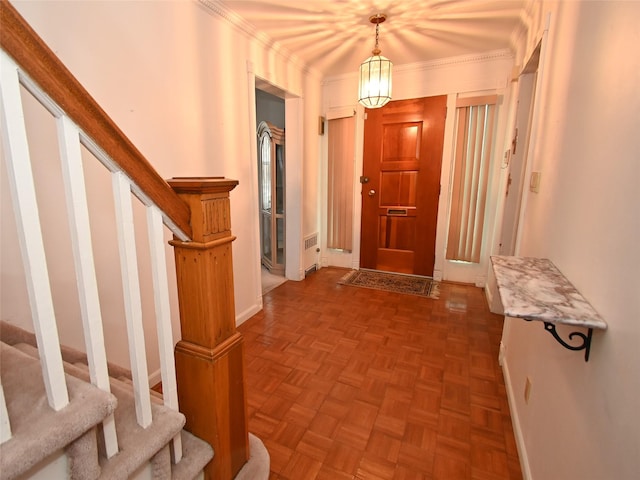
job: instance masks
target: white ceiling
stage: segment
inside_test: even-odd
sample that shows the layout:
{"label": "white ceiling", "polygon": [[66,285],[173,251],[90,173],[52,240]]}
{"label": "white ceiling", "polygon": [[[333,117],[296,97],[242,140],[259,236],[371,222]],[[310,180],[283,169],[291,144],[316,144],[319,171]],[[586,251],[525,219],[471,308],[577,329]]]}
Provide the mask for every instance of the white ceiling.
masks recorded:
{"label": "white ceiling", "polygon": [[385,13],[388,19],[380,25],[379,45],[382,52],[395,66],[509,48],[512,31],[521,24],[521,12],[528,0],[210,0],[237,14],[268,43],[296,56],[304,63],[324,76],[330,76],[356,72],[361,62],[370,55],[375,43],[375,27],[368,18],[377,13]]}

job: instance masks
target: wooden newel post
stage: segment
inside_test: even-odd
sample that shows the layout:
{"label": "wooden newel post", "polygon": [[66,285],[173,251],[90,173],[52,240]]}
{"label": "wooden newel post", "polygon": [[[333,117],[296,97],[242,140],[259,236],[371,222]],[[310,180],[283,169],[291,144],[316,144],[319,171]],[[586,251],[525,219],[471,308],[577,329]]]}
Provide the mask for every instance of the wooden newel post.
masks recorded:
{"label": "wooden newel post", "polygon": [[235,325],[234,291],[231,244],[235,237],[231,235],[229,193],[239,182],[220,178],[175,178],[167,182],[190,207],[193,242],[173,241],[176,264],[182,339],[176,346],[176,368],[180,409],[186,415],[186,429],[211,444],[214,450],[214,458],[205,469],[205,478],[219,480],[232,480],[249,457],[243,354],[243,340]]}

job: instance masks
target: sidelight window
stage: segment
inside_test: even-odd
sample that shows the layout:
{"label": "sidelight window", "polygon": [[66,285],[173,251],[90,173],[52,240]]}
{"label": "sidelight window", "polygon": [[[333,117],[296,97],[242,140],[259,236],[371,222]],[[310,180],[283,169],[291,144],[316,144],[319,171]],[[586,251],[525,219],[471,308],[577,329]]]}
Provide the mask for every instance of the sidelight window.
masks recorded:
{"label": "sidelight window", "polygon": [[353,211],[354,158],[355,154],[355,116],[333,119],[328,121],[328,163],[327,248],[352,251]]}
{"label": "sidelight window", "polygon": [[446,256],[447,260],[453,260],[479,263],[482,245],[490,163],[494,128],[496,96],[491,96],[459,99],[456,110],[456,127],[452,195]]}

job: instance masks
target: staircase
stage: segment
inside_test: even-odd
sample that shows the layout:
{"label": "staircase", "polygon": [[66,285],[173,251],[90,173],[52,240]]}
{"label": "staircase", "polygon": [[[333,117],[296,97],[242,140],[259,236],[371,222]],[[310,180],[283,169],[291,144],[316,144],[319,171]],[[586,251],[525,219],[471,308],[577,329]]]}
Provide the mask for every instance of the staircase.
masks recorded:
{"label": "staircase", "polygon": [[[0,356],[1,376],[9,419],[11,420],[12,438],[3,444],[0,457],[0,470],[2,478],[60,478],[83,479],[116,478],[189,480],[197,477],[213,456],[212,447],[184,430],[184,415],[162,405],[162,396],[155,393],[152,405],[153,423],[146,430],[137,425],[130,373],[112,365],[110,382],[111,394],[91,385],[85,356],[79,352],[63,349],[64,368],[69,395],[69,404],[58,412],[50,409],[47,403],[35,336],[2,321],[1,330]],[[120,452],[109,459],[104,455],[98,430],[103,421],[114,413],[116,430],[120,439]],[[172,463],[171,442],[176,435],[181,435],[182,457],[178,463]]]}
{"label": "staircase", "polygon": [[[218,178],[174,179],[165,182],[7,0],[0,0],[0,123],[2,127],[3,162],[6,166],[31,315],[31,326],[0,321],[0,479],[170,479],[261,480],[269,477],[269,457],[261,441],[247,431],[242,338],[235,328],[231,247],[229,193],[238,182]],[[113,194],[117,239],[113,262],[119,261],[124,312],[129,364],[125,369],[107,358],[104,331],[115,319],[104,320],[96,273],[88,197],[83,164],[87,153],[106,168]],[[37,190],[27,130],[33,124],[24,115],[23,98],[29,94],[54,118],[59,151],[45,156],[58,157],[62,166],[63,190],[53,196],[65,199],[75,274],[63,279],[49,277],[47,254],[51,252],[39,210]],[[53,286],[76,284],[84,348],[83,352],[62,345]],[[174,350],[166,259],[165,228],[171,232],[176,266],[181,338]],[[134,219],[133,201],[138,199],[145,213],[151,281],[141,287],[135,230],[141,223]],[[150,390],[146,344],[150,328],[156,331],[163,394]],[[141,297],[144,288],[151,288],[154,325],[150,327]],[[37,125],[31,138],[40,134]]]}

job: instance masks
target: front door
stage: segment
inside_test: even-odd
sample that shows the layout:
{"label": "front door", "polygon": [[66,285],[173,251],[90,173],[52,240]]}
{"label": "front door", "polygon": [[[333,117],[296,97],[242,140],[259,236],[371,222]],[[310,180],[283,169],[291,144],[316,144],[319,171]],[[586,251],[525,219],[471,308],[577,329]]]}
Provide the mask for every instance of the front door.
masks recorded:
{"label": "front door", "polygon": [[360,267],[402,273],[432,276],[435,262],[435,240],[447,97],[440,96],[411,100],[393,101],[378,109],[367,109],[364,134],[364,153],[362,187],[362,223]]}

